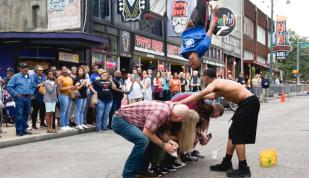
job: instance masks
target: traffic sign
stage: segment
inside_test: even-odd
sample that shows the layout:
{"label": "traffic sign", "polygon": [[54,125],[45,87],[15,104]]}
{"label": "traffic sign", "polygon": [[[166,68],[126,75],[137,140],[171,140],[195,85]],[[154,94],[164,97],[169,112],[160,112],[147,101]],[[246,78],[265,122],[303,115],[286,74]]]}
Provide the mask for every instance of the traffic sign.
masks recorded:
{"label": "traffic sign", "polygon": [[309,42],[302,42],[300,43],[299,44],[300,48],[309,48]]}

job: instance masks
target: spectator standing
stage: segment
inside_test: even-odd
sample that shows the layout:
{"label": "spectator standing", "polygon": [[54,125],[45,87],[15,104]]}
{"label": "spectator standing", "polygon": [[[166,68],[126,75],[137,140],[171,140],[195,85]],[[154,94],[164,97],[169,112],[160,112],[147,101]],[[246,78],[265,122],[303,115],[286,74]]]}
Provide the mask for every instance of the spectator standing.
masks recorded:
{"label": "spectator standing", "polygon": [[61,127],[61,131],[67,131],[72,129],[73,128],[69,127],[69,120],[72,103],[71,95],[72,91],[76,88],[73,85],[73,79],[68,75],[68,71],[67,67],[63,66],[62,69],[62,75],[58,78],[59,92],[60,113]]}
{"label": "spectator standing", "polygon": [[261,82],[263,94],[262,97],[262,102],[268,103],[266,102],[268,102],[267,99],[269,92],[270,80],[268,78],[268,74],[266,74],[265,77],[262,77],[262,82]]}
{"label": "spectator standing", "polygon": [[193,71],[193,74],[190,80],[190,84],[191,90],[192,92],[196,92],[200,90],[199,89],[201,85],[201,81],[199,77],[198,76],[198,71]]}
{"label": "spectator standing", "polygon": [[257,97],[258,95],[258,91],[260,86],[258,76],[258,74],[256,74],[254,78],[252,80],[252,91]]}
{"label": "spectator standing", "polygon": [[121,102],[124,96],[124,92],[122,88],[122,84],[123,82],[121,76],[122,78],[122,75],[120,71],[116,71],[114,74],[114,77],[112,79],[113,84],[114,84],[117,89],[118,90],[112,90],[113,98],[113,102],[111,110],[109,115],[108,128],[109,129],[111,129],[112,118],[114,114],[114,112],[118,110],[121,106]]}
{"label": "spectator standing", "polygon": [[246,83],[243,73],[240,73],[236,81],[241,84],[245,86],[246,86]]}
{"label": "spectator standing", "polygon": [[47,134],[48,133],[55,133],[56,131],[54,127],[54,130],[52,124],[53,126],[54,115],[56,107],[57,99],[57,85],[55,81],[54,74],[54,72],[50,70],[50,71],[47,72],[47,78],[43,83],[43,84],[46,89],[43,100],[45,104],[46,112]]}
{"label": "spectator standing", "polygon": [[33,108],[31,116],[32,120],[32,127],[33,129],[37,129],[36,123],[37,121],[38,114],[39,112],[40,122],[40,127],[44,128],[45,126],[46,128],[45,119],[45,106],[43,102],[43,95],[39,92],[39,88],[42,86],[44,81],[45,81],[45,77],[43,71],[43,67],[39,65],[35,66],[35,73],[33,76],[35,83],[37,87],[34,94],[34,98],[32,101],[32,106]]}
{"label": "spectator standing", "polygon": [[276,77],[275,81],[275,85],[280,85],[281,84],[280,81],[279,77]]}
{"label": "spectator standing", "polygon": [[156,75],[156,77],[153,81],[154,88],[153,95],[153,99],[156,100],[160,100],[162,99],[163,85],[162,76],[160,71],[158,71]]}
{"label": "spectator standing", "polygon": [[37,86],[35,84],[34,78],[28,74],[28,65],[25,63],[21,63],[19,66],[20,69],[20,73],[14,75],[8,83],[7,88],[7,89],[10,94],[14,99],[16,105],[16,109],[15,113],[16,117],[16,121],[15,125],[16,129],[16,133],[18,136],[22,136],[26,134],[30,134],[32,133],[26,131],[28,126],[27,122],[31,111],[31,97],[32,97]]}
{"label": "spectator standing", "polygon": [[168,72],[161,73],[163,74],[162,81],[163,79],[163,99],[161,100],[165,101],[169,101],[171,98],[170,88],[169,84],[170,78],[167,76],[169,75]]}
{"label": "spectator standing", "polygon": [[78,70],[76,66],[72,66],[71,68],[71,72],[70,76],[73,80],[73,82],[76,78],[78,74],[77,75]]}
{"label": "spectator standing", "polygon": [[191,91],[190,86],[191,76],[189,72],[186,72],[185,77],[187,83],[186,86],[185,90],[186,88],[186,92],[187,92]]}
{"label": "spectator standing", "polygon": [[75,108],[76,106],[75,113],[75,120],[76,128],[78,129],[82,129],[87,128],[85,124],[84,126],[84,119],[87,100],[87,87],[88,81],[86,77],[86,72],[84,68],[83,67],[79,67],[77,73],[77,75],[74,81],[74,84],[76,88],[76,91],[78,91],[80,95],[79,97],[75,98]]}
{"label": "spectator standing", "polygon": [[181,86],[181,91],[179,92],[186,92],[186,88],[187,82],[185,76],[186,75],[182,72],[181,71],[179,75]]}
{"label": "spectator standing", "polygon": [[178,74],[176,73],[174,73],[173,78],[170,79],[169,83],[170,87],[171,95],[174,96],[180,92],[181,88],[181,82],[179,78],[178,79]]}
{"label": "spectator standing", "polygon": [[147,75],[147,71],[143,71],[143,77],[142,84],[143,86],[144,100],[152,100],[152,92],[151,79],[149,75],[148,73]]}
{"label": "spectator standing", "polygon": [[96,129],[98,132],[101,131],[108,131],[107,124],[110,111],[112,106],[113,100],[113,96],[112,89],[116,89],[115,85],[111,82],[113,81],[108,80],[108,74],[105,70],[102,73],[101,79],[94,81],[90,87],[91,91],[96,94],[97,94],[98,98],[98,101],[96,107]]}
{"label": "spectator standing", "polygon": [[3,81],[4,82],[3,87],[3,88],[7,88],[6,87],[11,78],[13,77],[14,73],[14,69],[10,67],[9,66],[6,70],[6,76]]}
{"label": "spectator standing", "polygon": [[101,77],[99,73],[98,74],[99,66],[98,65],[94,65],[92,68],[92,74],[90,76],[90,81],[93,82],[97,80],[101,79]]}
{"label": "spectator standing", "polygon": [[129,104],[130,104],[144,100],[143,99],[143,85],[142,85],[140,80],[138,76],[136,75],[130,75],[130,78],[131,82],[129,86],[129,88],[127,88],[129,91],[130,92],[128,96],[129,100]]}

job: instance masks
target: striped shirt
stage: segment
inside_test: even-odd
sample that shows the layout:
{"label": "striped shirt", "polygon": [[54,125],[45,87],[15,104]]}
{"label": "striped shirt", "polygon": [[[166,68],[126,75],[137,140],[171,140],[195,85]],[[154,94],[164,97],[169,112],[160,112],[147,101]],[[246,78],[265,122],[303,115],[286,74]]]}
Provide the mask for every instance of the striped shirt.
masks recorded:
{"label": "striped shirt", "polygon": [[168,122],[170,114],[171,114],[171,106],[174,104],[170,102],[150,101],[144,101],[125,106],[118,110],[118,115],[130,123],[141,129],[146,128],[150,130],[151,132],[155,133],[161,125]]}

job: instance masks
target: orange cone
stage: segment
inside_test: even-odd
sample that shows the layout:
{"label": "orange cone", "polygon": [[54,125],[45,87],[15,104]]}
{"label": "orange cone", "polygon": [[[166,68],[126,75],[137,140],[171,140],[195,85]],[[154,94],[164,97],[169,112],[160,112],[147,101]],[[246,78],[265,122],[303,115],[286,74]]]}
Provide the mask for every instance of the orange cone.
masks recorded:
{"label": "orange cone", "polygon": [[284,93],[283,86],[282,89],[280,100],[281,103],[284,103],[286,99]]}

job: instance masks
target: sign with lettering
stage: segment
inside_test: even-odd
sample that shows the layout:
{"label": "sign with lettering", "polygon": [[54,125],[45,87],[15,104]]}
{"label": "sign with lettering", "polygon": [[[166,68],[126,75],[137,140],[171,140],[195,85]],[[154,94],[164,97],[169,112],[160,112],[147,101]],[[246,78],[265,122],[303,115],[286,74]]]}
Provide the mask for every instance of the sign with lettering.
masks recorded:
{"label": "sign with lettering", "polygon": [[143,52],[157,55],[162,56],[164,56],[164,47],[163,42],[151,39],[137,35],[135,37],[135,50]]}
{"label": "sign with lettering", "polygon": [[56,30],[71,29],[80,28],[81,26],[81,1],[79,0],[49,0],[47,1],[48,21],[48,30]]}
{"label": "sign with lettering", "polygon": [[195,7],[196,5],[196,0],[168,0],[167,2],[167,6],[168,26],[168,36],[180,36],[181,34],[185,29],[187,23],[190,17],[191,13]]}
{"label": "sign with lettering", "polygon": [[147,9],[147,8],[149,4],[149,0],[118,0],[118,12],[121,16],[123,21],[128,22],[132,22],[139,21]]}
{"label": "sign with lettering", "polygon": [[[283,16],[278,16],[276,20],[276,29],[274,33],[274,39],[275,37],[273,50],[276,52],[284,52],[282,51],[288,52],[290,51],[290,47],[291,45],[289,39],[289,34],[286,28],[286,23],[287,17]],[[281,58],[283,58],[282,56]]]}
{"label": "sign with lettering", "polygon": [[286,59],[287,56],[287,52],[285,51],[277,51],[276,54],[276,59],[278,60],[282,60]]}
{"label": "sign with lettering", "polygon": [[215,31],[215,35],[220,36],[226,36],[233,32],[234,29],[236,25],[237,17],[234,12],[230,9],[225,7],[222,7],[218,9],[218,20],[217,27]]}
{"label": "sign with lettering", "polygon": [[222,46],[225,52],[225,53],[238,57],[242,56],[241,55],[241,44],[240,40],[232,36],[224,36],[226,37],[222,37]]}
{"label": "sign with lettering", "polygon": [[75,63],[79,63],[79,56],[78,54],[74,54],[62,52],[59,52],[59,61],[62,61]]}
{"label": "sign with lettering", "polygon": [[181,51],[181,47],[175,45],[167,44],[167,57],[176,59],[188,61],[188,60],[179,55]]}

